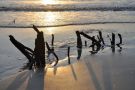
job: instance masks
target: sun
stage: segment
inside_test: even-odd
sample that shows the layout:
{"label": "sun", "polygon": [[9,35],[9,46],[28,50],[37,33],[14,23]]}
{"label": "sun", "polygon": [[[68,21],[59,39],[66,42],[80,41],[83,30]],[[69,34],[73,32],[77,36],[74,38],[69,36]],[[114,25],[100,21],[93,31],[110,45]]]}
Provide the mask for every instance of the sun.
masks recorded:
{"label": "sun", "polygon": [[43,0],[41,1],[45,4],[55,4],[55,1],[53,0]]}

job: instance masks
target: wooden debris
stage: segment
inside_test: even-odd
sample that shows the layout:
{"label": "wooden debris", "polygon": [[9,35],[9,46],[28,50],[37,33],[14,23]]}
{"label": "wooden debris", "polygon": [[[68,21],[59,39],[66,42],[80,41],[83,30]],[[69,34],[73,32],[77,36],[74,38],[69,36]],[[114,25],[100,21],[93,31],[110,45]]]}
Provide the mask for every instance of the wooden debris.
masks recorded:
{"label": "wooden debris", "polygon": [[68,64],[72,63],[70,61],[70,47],[68,47],[68,54],[67,52],[68,56]]}
{"label": "wooden debris", "polygon": [[51,53],[55,56],[56,60],[55,64],[54,65],[55,67],[58,63],[59,59],[55,52],[53,51],[55,50],[52,50],[47,42],[46,41],[46,46],[48,50],[48,58]]}

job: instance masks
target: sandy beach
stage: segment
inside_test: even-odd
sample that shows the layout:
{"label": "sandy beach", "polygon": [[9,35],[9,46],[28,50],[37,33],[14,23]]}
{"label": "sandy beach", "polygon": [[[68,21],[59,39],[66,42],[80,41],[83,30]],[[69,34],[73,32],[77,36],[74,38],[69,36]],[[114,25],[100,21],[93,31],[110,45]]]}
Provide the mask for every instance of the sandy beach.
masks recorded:
{"label": "sandy beach", "polygon": [[0,90],[135,90],[135,27],[135,0],[0,0],[0,55]]}
{"label": "sandy beach", "polygon": [[104,55],[100,56],[87,56],[73,64],[62,67],[52,67],[44,69],[44,71],[38,71],[36,72],[27,70],[14,75],[9,77],[6,79],[0,81],[0,90],[46,90],[133,90],[135,89],[134,82],[135,82],[134,79],[135,71],[134,73],[135,64],[134,66],[135,61],[134,60],[134,56],[130,56],[130,58],[128,58],[125,54],[124,56],[118,55]]}
{"label": "sandy beach", "polygon": [[[13,63],[18,63],[17,69],[8,69],[5,73],[1,74],[0,86],[0,90],[134,90],[135,88],[134,84],[135,68],[134,53],[135,49],[133,44],[135,43],[134,38],[134,31],[130,28],[130,30],[126,31],[128,28],[130,26],[134,27],[134,25],[126,25],[122,28],[123,27],[116,27],[117,26],[116,24],[115,28],[113,26],[113,30],[120,28],[123,29],[116,32],[122,32],[125,41],[123,47],[122,52],[119,52],[119,48],[116,48],[116,52],[112,54],[110,47],[106,47],[103,51],[101,51],[95,55],[90,55],[89,50],[86,48],[83,49],[82,57],[79,61],[75,59],[76,58],[70,60],[73,62],[69,65],[67,64],[67,60],[60,63],[56,66],[55,67],[49,66],[47,65],[45,69],[43,70],[35,71],[37,72],[26,70],[19,72],[20,65],[24,66],[23,65],[24,60],[26,62],[25,58],[10,42],[8,36],[10,34],[14,35],[25,44],[26,44],[32,48],[33,43],[32,39],[36,36],[34,32],[33,32],[31,28],[26,30],[27,29],[22,29],[19,31],[18,29],[10,30],[6,29],[7,31],[6,33],[4,29],[1,29],[1,36],[0,34],[1,39],[0,40],[4,42],[1,45],[1,49],[5,47],[5,45],[7,45],[5,51],[6,49],[6,52],[2,54],[3,58],[3,60],[1,57],[1,62],[6,63],[4,60],[7,59],[7,65],[5,63],[5,67],[8,66],[10,67],[15,64]],[[104,33],[113,32],[111,31],[105,31],[105,28],[110,28],[110,26],[104,25],[99,25],[97,26],[104,27]],[[56,33],[56,39],[56,41],[60,39],[57,35],[63,35],[60,33]],[[67,35],[71,35],[71,38],[75,36],[70,34],[74,32],[75,31],[70,31],[72,32],[67,33]],[[23,36],[22,33],[26,34],[31,33],[31,35],[29,35]],[[45,34],[46,38],[48,37],[49,40],[50,35]],[[75,54],[76,50],[74,50],[70,53]],[[11,63],[8,64],[8,62],[13,62]],[[26,42],[24,41],[27,40]]]}

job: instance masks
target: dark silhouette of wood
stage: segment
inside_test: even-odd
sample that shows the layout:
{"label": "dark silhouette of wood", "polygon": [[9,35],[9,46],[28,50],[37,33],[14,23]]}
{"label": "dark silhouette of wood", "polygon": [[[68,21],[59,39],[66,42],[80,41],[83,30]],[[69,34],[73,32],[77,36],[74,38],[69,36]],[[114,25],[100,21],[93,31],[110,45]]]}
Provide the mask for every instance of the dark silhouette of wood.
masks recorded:
{"label": "dark silhouette of wood", "polygon": [[[92,41],[92,51],[95,51],[95,43],[96,42]],[[93,36],[93,39],[95,39],[95,36]]]}
{"label": "dark silhouette of wood", "polygon": [[111,44],[113,46],[115,46],[115,35],[116,34],[112,33],[112,37]]}
{"label": "dark silhouette of wood", "polygon": [[102,45],[94,38],[88,35],[83,32],[80,32],[81,36],[82,35],[88,39],[93,40],[91,41],[96,42],[93,44],[96,44],[98,46]]}
{"label": "dark silhouette of wood", "polygon": [[121,52],[122,50],[121,43],[122,45],[122,35],[118,33],[118,38],[119,36],[120,42],[117,44],[116,44],[120,49],[117,51]]}
{"label": "dark silhouette of wood", "polygon": [[55,56],[56,60],[55,64],[54,65],[55,67],[58,63],[59,59],[55,52],[53,51],[55,50],[52,50],[47,42],[46,41],[46,46],[48,50],[48,58],[51,53]]}
{"label": "dark silhouette of wood", "polygon": [[116,45],[121,45],[122,43],[122,38],[121,34],[118,33],[118,38],[119,36],[120,42]]}
{"label": "dark silhouette of wood", "polygon": [[70,47],[68,47],[68,54],[67,52],[68,56],[68,64],[71,64],[70,59]]}
{"label": "dark silhouette of wood", "polygon": [[80,32],[78,31],[76,31],[77,41],[77,48],[82,48],[82,40],[80,34]]}
{"label": "dark silhouette of wood", "polygon": [[37,38],[35,40],[35,47],[34,51],[35,57],[35,64],[37,68],[44,68],[46,63],[45,60],[45,46],[44,39],[43,32],[38,30],[36,26],[33,25],[33,29],[37,32]]}
{"label": "dark silhouette of wood", "polygon": [[33,25],[33,29],[38,33],[40,33],[40,32],[35,25]]}
{"label": "dark silhouette of wood", "polygon": [[53,51],[54,49],[54,34],[52,34],[52,39],[51,44]]}
{"label": "dark silhouette of wood", "polygon": [[87,47],[87,41],[85,39],[85,47]]}
{"label": "dark silhouette of wood", "polygon": [[105,44],[104,40],[102,36],[102,32],[100,30],[99,33],[99,38],[103,44],[104,46]]}
{"label": "dark silhouette of wood", "polygon": [[112,37],[111,44],[112,52],[115,52],[115,35],[116,34],[112,33]]}
{"label": "dark silhouette of wood", "polygon": [[76,31],[77,41],[77,50],[78,54],[77,59],[78,61],[81,57],[82,51],[82,40],[80,34],[80,32],[78,31]]}
{"label": "dark silhouette of wood", "polygon": [[12,35],[9,35],[10,40],[15,47],[20,50],[20,52],[26,56],[29,61],[27,65],[28,65],[29,69],[32,69],[32,63],[34,62],[33,55],[34,51],[31,49],[25,46],[14,38]]}
{"label": "dark silhouette of wood", "polygon": [[96,52],[94,51],[98,52],[100,50],[101,46],[100,42],[99,41],[94,38],[96,37],[92,37],[88,35],[83,32],[80,32],[80,34],[84,36],[86,38],[91,40],[92,41],[92,45],[89,47],[93,47],[94,48],[96,44],[96,50],[93,51]]}

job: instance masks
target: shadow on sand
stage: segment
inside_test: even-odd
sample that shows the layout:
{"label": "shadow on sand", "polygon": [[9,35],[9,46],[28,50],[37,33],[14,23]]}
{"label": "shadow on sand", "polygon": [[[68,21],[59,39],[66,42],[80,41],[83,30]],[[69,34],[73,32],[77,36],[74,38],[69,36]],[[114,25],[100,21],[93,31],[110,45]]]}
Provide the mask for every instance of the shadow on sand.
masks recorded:
{"label": "shadow on sand", "polygon": [[35,72],[34,71],[22,72],[21,74],[17,75],[13,82],[8,86],[6,90],[44,90],[44,77],[45,71],[44,70],[40,70]]}
{"label": "shadow on sand", "polygon": [[102,75],[101,73],[102,77],[100,78],[102,78],[99,82],[99,76],[98,78],[96,74],[98,74],[96,72],[98,71],[95,71],[93,66],[92,65],[91,61],[89,60],[84,60],[84,62],[86,66],[88,69],[90,75],[92,79],[93,83],[95,87],[95,90],[113,90],[113,84],[111,74],[110,65],[108,61],[106,60],[102,60],[102,63],[99,64],[101,64],[101,68],[100,68],[102,71]]}

